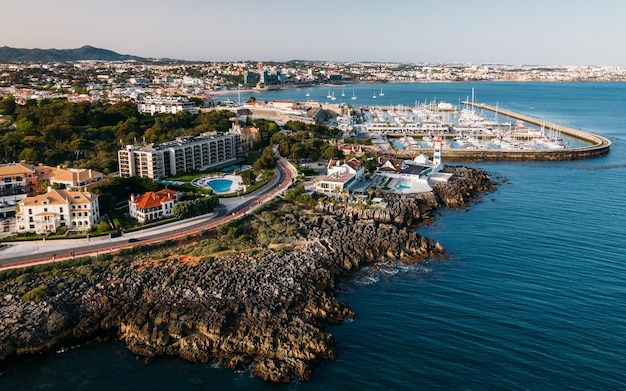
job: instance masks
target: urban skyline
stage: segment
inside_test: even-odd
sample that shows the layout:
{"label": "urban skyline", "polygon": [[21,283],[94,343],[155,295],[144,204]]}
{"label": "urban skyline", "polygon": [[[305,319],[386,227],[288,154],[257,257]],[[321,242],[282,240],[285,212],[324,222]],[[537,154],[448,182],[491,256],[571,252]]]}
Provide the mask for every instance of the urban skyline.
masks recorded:
{"label": "urban skyline", "polygon": [[152,2],[148,8],[144,2],[119,0],[88,2],[66,0],[62,4],[28,0],[7,6],[10,16],[5,23],[5,34],[0,45],[19,48],[66,49],[90,45],[109,49],[121,53],[153,58],[168,58],[193,61],[232,61],[247,60],[274,61],[303,60],[505,64],[626,66],[626,53],[617,49],[620,38],[626,36],[626,28],[620,18],[626,11],[626,3],[603,0],[592,2],[555,0],[550,2],[533,0],[509,3],[487,0],[469,2],[450,0],[444,3],[428,3],[394,0],[385,3],[350,0],[338,2],[320,0],[313,3],[305,2],[242,0],[236,2],[187,0],[176,2]]}

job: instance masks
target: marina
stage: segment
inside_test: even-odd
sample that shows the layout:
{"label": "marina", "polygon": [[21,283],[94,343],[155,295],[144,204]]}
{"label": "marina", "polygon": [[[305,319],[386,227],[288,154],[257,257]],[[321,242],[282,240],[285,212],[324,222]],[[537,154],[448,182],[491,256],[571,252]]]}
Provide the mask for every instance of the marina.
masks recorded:
{"label": "marina", "polygon": [[[382,152],[402,155],[414,155],[426,152],[432,148],[434,136],[442,139],[442,147],[448,160],[501,160],[505,159],[520,160],[569,160],[599,156],[608,153],[611,143],[607,138],[590,133],[549,122],[526,115],[484,104],[477,104],[472,101],[461,102],[464,108],[459,108],[445,101],[417,103],[413,106],[362,106],[353,110],[352,115],[338,117],[339,128],[345,131],[348,137],[370,138],[373,144]],[[498,115],[505,118],[504,122],[498,122]],[[493,118],[486,115],[484,111],[493,113]]]}

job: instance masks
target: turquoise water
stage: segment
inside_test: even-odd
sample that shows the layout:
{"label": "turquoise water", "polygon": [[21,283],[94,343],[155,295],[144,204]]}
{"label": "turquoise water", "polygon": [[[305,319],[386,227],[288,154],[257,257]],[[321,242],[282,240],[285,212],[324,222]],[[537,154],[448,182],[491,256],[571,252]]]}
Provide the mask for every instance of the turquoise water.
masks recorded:
{"label": "turquoise water", "polygon": [[228,192],[233,182],[232,180],[224,179],[216,179],[208,181],[207,185],[211,187],[215,192],[222,193]]}
{"label": "turquoise water", "polygon": [[[432,225],[418,231],[440,242],[448,250],[447,257],[418,267],[389,267],[371,279],[358,278],[342,284],[338,294],[357,314],[354,321],[331,327],[341,353],[336,361],[320,363],[311,382],[274,386],[250,377],[247,372],[236,373],[209,365],[188,363],[167,357],[147,366],[129,354],[120,341],[88,345],[61,354],[51,353],[14,362],[0,379],[0,390],[57,390],[166,389],[189,390],[219,389],[354,390],[386,389],[403,390],[493,389],[534,390],[626,390],[626,212],[626,83],[478,83],[456,84],[433,83],[412,85],[398,84],[346,86],[346,97],[355,89],[359,101],[384,87],[385,96],[376,100],[382,104],[434,100],[455,103],[467,97],[475,87],[476,100],[609,137],[614,142],[610,154],[596,159],[551,163],[498,162],[474,164],[508,181],[467,211],[443,211]],[[254,95],[265,100],[288,99],[306,90],[289,90]],[[328,88],[310,89],[311,95],[327,95]]]}
{"label": "turquoise water", "polygon": [[412,186],[410,184],[400,183],[397,187],[401,189],[410,189]]}

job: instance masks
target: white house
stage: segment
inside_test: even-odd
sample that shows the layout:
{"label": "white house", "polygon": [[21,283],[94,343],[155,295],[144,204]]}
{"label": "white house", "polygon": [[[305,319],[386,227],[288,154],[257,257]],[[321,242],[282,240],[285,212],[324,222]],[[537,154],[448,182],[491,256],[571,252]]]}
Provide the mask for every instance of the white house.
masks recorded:
{"label": "white house", "polygon": [[16,214],[17,233],[29,232],[39,234],[54,233],[60,227],[66,227],[70,230],[83,231],[88,231],[98,223],[100,219],[98,196],[87,192],[51,189],[50,186],[46,194],[25,198],[19,202],[19,210]]}
{"label": "white house", "polygon": [[383,159],[379,158],[379,164],[374,175],[380,177],[398,179],[394,181],[387,182],[387,186],[395,189],[401,192],[415,192],[424,191],[424,189],[430,189],[428,182],[429,177],[440,170],[442,166],[441,153],[441,147],[442,143],[440,138],[436,138],[434,142],[434,152],[432,161],[424,154],[419,155],[412,159],[407,159],[387,158]]}
{"label": "white house", "polygon": [[337,160],[331,159],[328,164],[327,171],[327,175],[316,182],[315,189],[317,192],[324,193],[329,193],[342,192],[343,190],[347,190],[364,176],[364,167],[358,159],[354,158],[344,162]]}
{"label": "white house", "polygon": [[132,194],[129,203],[129,216],[134,219],[143,224],[144,223],[173,216],[173,209],[179,197],[179,193],[175,191],[167,189],[164,189],[157,192],[148,192],[136,197]]}

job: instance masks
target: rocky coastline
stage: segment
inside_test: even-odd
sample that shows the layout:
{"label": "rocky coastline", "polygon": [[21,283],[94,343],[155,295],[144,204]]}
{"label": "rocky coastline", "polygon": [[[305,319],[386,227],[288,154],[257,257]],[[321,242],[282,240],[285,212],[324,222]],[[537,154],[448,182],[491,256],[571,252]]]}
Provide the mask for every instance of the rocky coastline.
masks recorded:
{"label": "rocky coastline", "polygon": [[494,191],[496,184],[485,171],[464,167],[445,167],[453,176],[449,182],[435,184],[433,192],[409,196],[388,195],[386,209],[365,208],[326,201],[319,201],[313,210],[279,216],[301,234],[283,246],[267,247],[260,250],[196,256],[178,253],[165,256],[127,255],[111,260],[100,260],[45,273],[31,271],[3,278],[0,290],[0,371],[10,377],[10,361],[19,356],[54,349],[107,333],[113,333],[127,344],[129,350],[149,362],[161,356],[177,356],[193,362],[216,361],[219,365],[233,369],[250,369],[253,375],[272,382],[288,382],[294,379],[310,380],[316,364],[321,360],[333,360],[339,351],[333,336],[325,328],[354,316],[346,304],[338,301],[334,294],[337,283],[362,267],[389,260],[414,262],[443,255],[444,249],[439,244],[414,232],[410,228],[432,221],[438,209],[466,207],[485,193]]}

